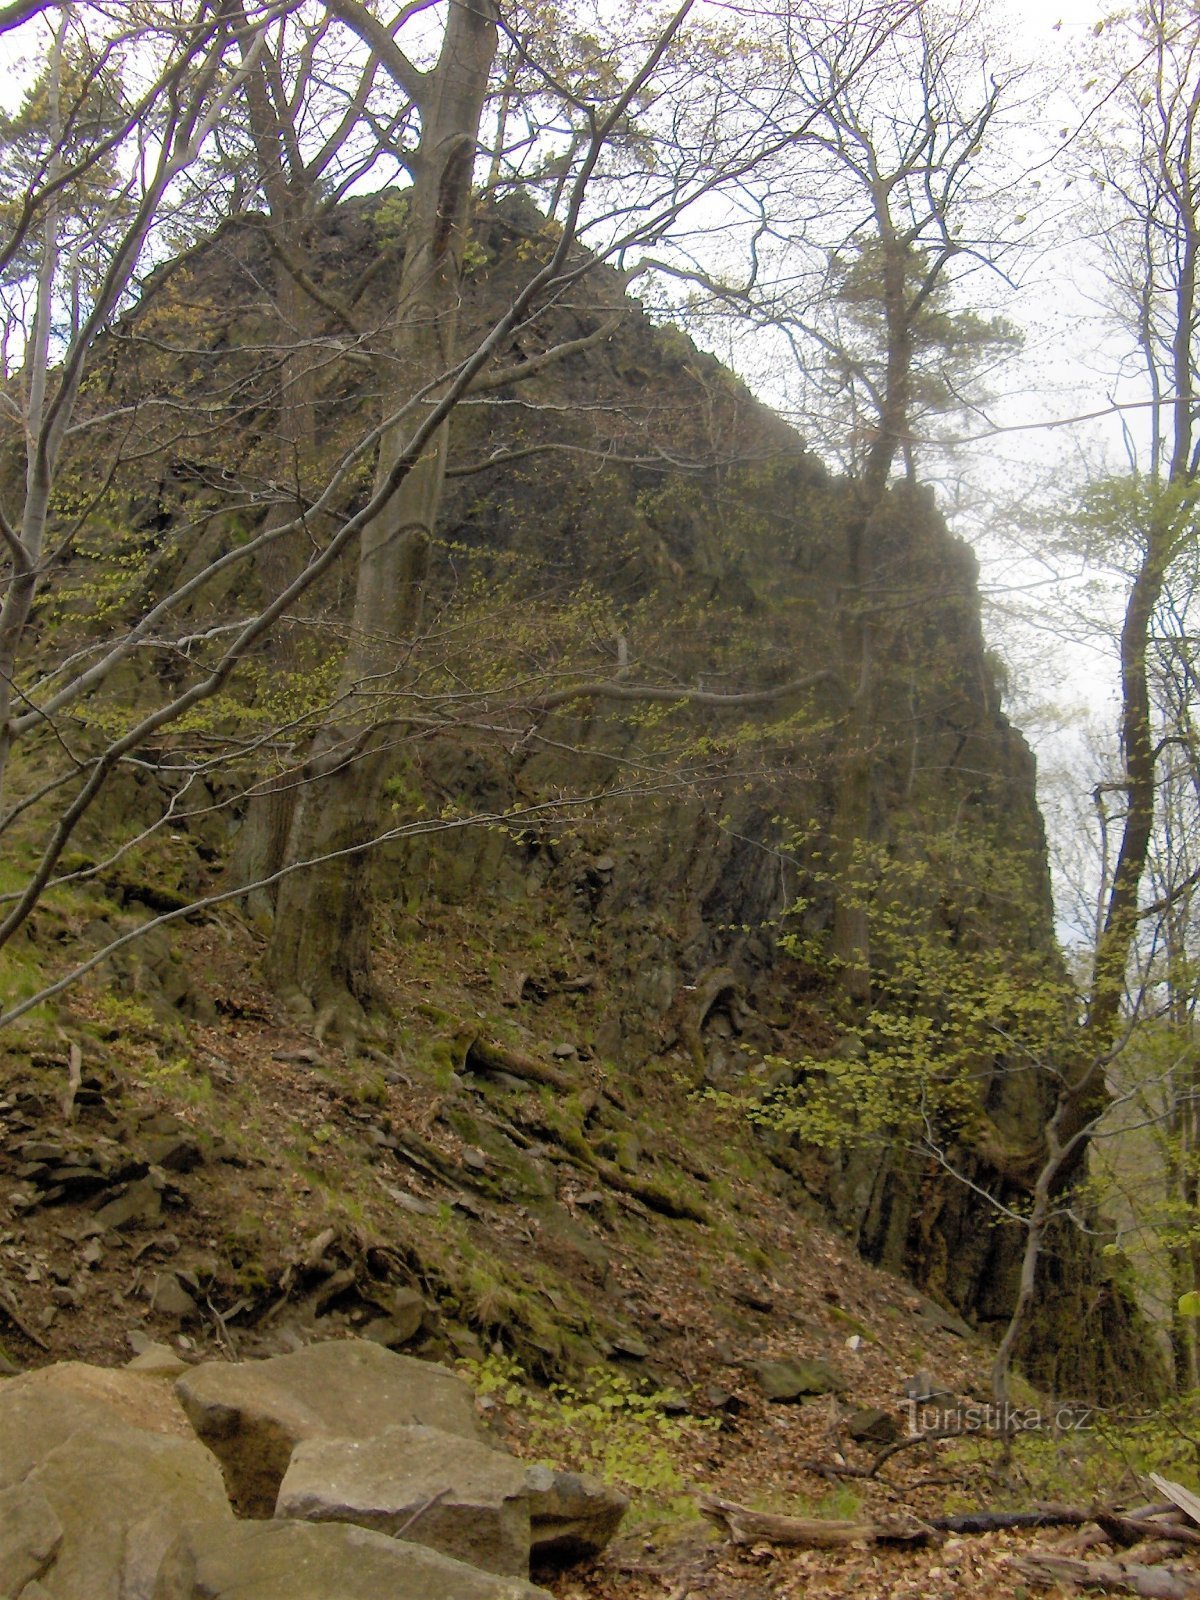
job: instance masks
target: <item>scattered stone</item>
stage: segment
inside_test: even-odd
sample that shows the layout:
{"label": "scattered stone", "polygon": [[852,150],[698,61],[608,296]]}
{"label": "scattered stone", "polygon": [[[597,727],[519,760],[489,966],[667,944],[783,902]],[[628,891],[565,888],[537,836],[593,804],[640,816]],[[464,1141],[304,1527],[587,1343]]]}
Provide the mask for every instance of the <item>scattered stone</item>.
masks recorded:
{"label": "scattered stone", "polygon": [[312,1306],[318,1315],[324,1312],[341,1296],[356,1286],[357,1276],[355,1270],[347,1267],[336,1270],[320,1285],[311,1297]]}
{"label": "scattered stone", "polygon": [[306,1245],[303,1259],[305,1268],[314,1272],[322,1263],[332,1245],[337,1241],[337,1231],[332,1227],[328,1227],[316,1235]]}
{"label": "scattered stone", "polygon": [[459,1435],[419,1426],[389,1428],[370,1439],[310,1439],[297,1444],[278,1494],[276,1517],[314,1521],[350,1522],[376,1531],[410,1539],[481,1568],[506,1575],[526,1574],[530,1544],[530,1515],[524,1467],[511,1456]]}
{"label": "scattered stone", "polygon": [[18,1148],[25,1161],[54,1163],[63,1161],[67,1155],[66,1147],[58,1142],[36,1139],[22,1141]]}
{"label": "scattered stone", "polygon": [[175,1273],[164,1273],[155,1275],[150,1294],[151,1307],[155,1311],[181,1322],[195,1315],[198,1310],[197,1303],[184,1287]]}
{"label": "scattered stone", "polygon": [[400,1209],[415,1215],[429,1217],[438,1215],[437,1205],[390,1184],[381,1185],[387,1194]]}
{"label": "scattered stone", "polygon": [[143,1148],[147,1159],[154,1165],[168,1171],[186,1173],[201,1165],[204,1159],[203,1151],[195,1139],[184,1133],[167,1133],[154,1136],[144,1141]]}
{"label": "scattered stone", "polygon": [[361,1337],[389,1349],[397,1349],[410,1342],[413,1335],[393,1320],[385,1317],[375,1317],[361,1327]]}
{"label": "scattered stone", "polygon": [[742,1408],[742,1401],[735,1395],[726,1389],[718,1385],[710,1385],[705,1388],[701,1397],[706,1406],[713,1410],[722,1411],[735,1416]]}
{"label": "scattered stone", "polygon": [[846,1433],[857,1442],[874,1444],[882,1446],[895,1442],[900,1436],[899,1426],[891,1414],[879,1408],[871,1407],[855,1411],[845,1419]]}
{"label": "scattered stone", "polygon": [[50,1173],[50,1181],[65,1193],[69,1193],[72,1199],[82,1198],[90,1194],[96,1193],[108,1186],[110,1178],[103,1170],[91,1165],[60,1166]]}
{"label": "scattered stone", "polygon": [[620,1131],[615,1134],[612,1141],[614,1157],[619,1168],[623,1171],[631,1174],[636,1172],[641,1162],[641,1143],[632,1131]]}
{"label": "scattered stone", "polygon": [[189,1370],[188,1365],[168,1346],[148,1342],[126,1365],[126,1370],[137,1372],[149,1377],[174,1379]]}
{"label": "scattered stone", "polygon": [[440,1366],[399,1355],[369,1341],[357,1339],[316,1344],[286,1355],[238,1364],[211,1362],[193,1368],[176,1384],[177,1392],[199,1436],[220,1458],[235,1507],[243,1516],[270,1517],[293,1449],[302,1440],[317,1438],[372,1438],[388,1426],[422,1424],[468,1439],[481,1437],[472,1392],[462,1380]]}
{"label": "scattered stone", "polygon": [[431,1326],[433,1320],[426,1302],[418,1292],[410,1288],[400,1287],[392,1293],[389,1313],[390,1319],[401,1331],[400,1343],[406,1343],[415,1338],[422,1328]]}
{"label": "scattered stone", "polygon": [[923,1404],[935,1400],[948,1400],[954,1398],[953,1393],[940,1384],[928,1371],[920,1370],[904,1380],[901,1391],[906,1400],[919,1404]]}
{"label": "scattered stone", "polygon": [[619,1335],[611,1341],[611,1349],[614,1357],[635,1360],[645,1360],[650,1354],[649,1347],[639,1338],[633,1335]]}
{"label": "scattered stone", "polygon": [[540,1562],[562,1565],[597,1555],[612,1540],[629,1505],[627,1497],[588,1475],[559,1471],[540,1465],[526,1468],[525,1481],[530,1517],[531,1558]]}
{"label": "scattered stone", "polygon": [[754,1282],[747,1281],[734,1286],[731,1292],[734,1300],[750,1309],[765,1314],[774,1310],[774,1299],[766,1284],[760,1281]]}
{"label": "scattered stone", "polygon": [[820,1359],[784,1358],[753,1363],[752,1370],[762,1392],[767,1399],[782,1402],[791,1402],[810,1397],[843,1392],[848,1386],[846,1379],[832,1366]]}
{"label": "scattered stone", "polygon": [[444,1326],[444,1333],[458,1359],[478,1362],[483,1360],[487,1353],[482,1342],[472,1329],[461,1323],[449,1322]]}
{"label": "scattered stone", "polygon": [[162,1213],[162,1194],[151,1178],[147,1177],[132,1182],[123,1194],[108,1202],[95,1213],[95,1222],[106,1230],[122,1231],[153,1220]]}
{"label": "scattered stone", "polygon": [[165,1112],[151,1112],[137,1116],[138,1127],[143,1134],[150,1136],[173,1136],[187,1132],[185,1124],[175,1115]]}

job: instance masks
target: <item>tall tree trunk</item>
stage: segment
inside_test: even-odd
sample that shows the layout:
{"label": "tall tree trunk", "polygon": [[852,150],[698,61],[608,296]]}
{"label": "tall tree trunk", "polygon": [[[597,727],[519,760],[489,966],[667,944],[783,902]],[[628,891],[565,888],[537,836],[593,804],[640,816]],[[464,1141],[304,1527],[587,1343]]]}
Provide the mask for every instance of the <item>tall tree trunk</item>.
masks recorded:
{"label": "tall tree trunk", "polygon": [[[278,992],[298,1008],[313,1008],[325,1025],[352,1031],[370,994],[368,860],[364,847],[379,831],[387,760],[377,726],[381,693],[402,682],[404,658],[419,633],[431,542],[441,501],[448,435],[445,424],[433,434],[426,453],[362,533],[350,641],[342,672],[337,713],[315,740],[285,852],[289,865],[336,855],[281,881],[267,966]],[[462,262],[470,215],[471,182],[481,115],[498,36],[494,0],[452,5],[438,63],[426,77],[420,145],[414,164],[403,263],[389,358],[378,366],[385,424],[379,450],[375,483],[384,484],[435,395],[422,393],[455,362]]]}
{"label": "tall tree trunk", "polygon": [[871,990],[868,852],[878,689],[874,657],[874,628],[869,615],[869,590],[875,542],[895,458],[910,447],[909,413],[913,343],[910,308],[906,298],[909,249],[893,232],[884,194],[880,198],[877,219],[884,244],[882,297],[887,334],[886,375],[876,435],[866,459],[858,490],[859,506],[847,531],[844,574],[839,601],[842,674],[852,689],[839,758],[833,834],[835,862],[832,946],[846,994],[857,1003],[868,1002]]}
{"label": "tall tree trunk", "polygon": [[839,599],[839,627],[841,670],[851,692],[841,734],[837,763],[836,792],[832,829],[834,878],[832,946],[843,990],[854,1002],[867,1003],[871,990],[871,959],[869,921],[870,867],[866,847],[869,841],[876,699],[871,626],[865,612],[865,561],[872,520],[870,509],[863,515],[856,514],[846,540],[846,566]]}

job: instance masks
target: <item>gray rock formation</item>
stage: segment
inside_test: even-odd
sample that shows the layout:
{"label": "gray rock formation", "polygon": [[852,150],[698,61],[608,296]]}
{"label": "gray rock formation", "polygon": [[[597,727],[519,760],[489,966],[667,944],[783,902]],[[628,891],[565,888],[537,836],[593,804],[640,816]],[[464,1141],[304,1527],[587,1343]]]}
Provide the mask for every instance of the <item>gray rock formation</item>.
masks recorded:
{"label": "gray rock formation", "polygon": [[190,1371],[177,1385],[177,1392],[198,1435],[220,1458],[233,1504],[243,1516],[272,1517],[278,1493],[294,1449],[301,1441],[316,1438],[370,1438],[390,1426],[423,1424],[466,1439],[480,1439],[471,1388],[444,1368],[393,1353],[369,1341],[333,1341],[270,1359],[237,1364],[208,1363]]}
{"label": "gray rock formation", "polygon": [[496,1600],[551,1600],[546,1591],[521,1579],[485,1573],[419,1545],[346,1524],[282,1522],[237,1522],[231,1531],[221,1524],[196,1528],[178,1542],[163,1569],[151,1600]]}
{"label": "gray rock formation", "polygon": [[371,1439],[310,1439],[297,1444],[278,1494],[276,1517],[315,1521],[349,1522],[398,1537],[407,1534],[419,1543],[492,1572],[508,1575],[526,1575],[530,1557],[530,1509],[524,1466],[508,1454],[454,1434],[423,1426],[387,1428]]}
{"label": "gray rock formation", "polygon": [[596,1553],[613,1536],[625,1508],[624,1497],[578,1475],[528,1467],[483,1439],[469,1387],[445,1369],[391,1353],[367,1340],[323,1344],[272,1360],[191,1368],[172,1386],[178,1364],[160,1348],[140,1372],[66,1363],[0,1381],[0,1600],[549,1600],[526,1581],[530,1553],[563,1560]]}

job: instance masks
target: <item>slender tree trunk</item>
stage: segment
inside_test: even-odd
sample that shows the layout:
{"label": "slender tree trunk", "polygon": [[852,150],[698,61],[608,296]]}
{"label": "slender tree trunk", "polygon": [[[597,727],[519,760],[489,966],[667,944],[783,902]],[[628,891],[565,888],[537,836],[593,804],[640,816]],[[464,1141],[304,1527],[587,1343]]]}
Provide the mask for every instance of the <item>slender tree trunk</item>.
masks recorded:
{"label": "slender tree trunk", "polygon": [[871,521],[869,513],[856,519],[847,536],[845,574],[839,604],[841,670],[852,691],[841,734],[833,824],[834,892],[832,947],[845,993],[856,1002],[864,1003],[870,999],[869,866],[866,848],[870,832],[875,704],[871,627],[865,615],[864,578],[865,548]]}
{"label": "slender tree trunk", "polygon": [[839,760],[833,833],[835,861],[832,945],[846,994],[858,1004],[869,1001],[871,988],[868,852],[878,690],[874,658],[874,630],[867,611],[874,545],[896,455],[909,448],[909,405],[913,344],[906,295],[908,249],[894,236],[883,196],[878,216],[884,246],[883,299],[888,342],[884,391],[876,436],[868,454],[859,488],[860,507],[847,532],[844,576],[841,588],[839,626],[843,676],[852,689]]}

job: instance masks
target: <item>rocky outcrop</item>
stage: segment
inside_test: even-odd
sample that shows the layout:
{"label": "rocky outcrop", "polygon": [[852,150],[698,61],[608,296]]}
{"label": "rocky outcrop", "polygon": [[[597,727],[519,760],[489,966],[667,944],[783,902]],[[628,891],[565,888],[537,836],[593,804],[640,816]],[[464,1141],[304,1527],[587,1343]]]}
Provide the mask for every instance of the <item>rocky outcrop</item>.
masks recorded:
{"label": "rocky outcrop", "polygon": [[[982,638],[975,558],[945,525],[928,490],[898,482],[874,510],[862,541],[858,485],[831,476],[791,430],[678,331],[659,327],[629,300],[615,328],[616,278],[582,276],[568,305],[548,308],[537,335],[574,344],[582,329],[605,335],[522,388],[522,405],[462,406],[429,575],[428,614],[445,615],[448,631],[412,643],[414,670],[454,689],[431,689],[429,739],[400,741],[386,782],[407,819],[437,814],[451,798],[460,819],[523,816],[521,826],[389,829],[372,862],[380,919],[408,938],[427,908],[467,906],[487,928],[492,995],[480,988],[481,1036],[502,1009],[531,1047],[543,1042],[538,1009],[556,998],[577,995],[588,1057],[631,1082],[676,1073],[683,1087],[758,1095],[757,1069],[794,1077],[863,1045],[871,1007],[857,1006],[842,981],[837,914],[865,893],[884,862],[910,885],[900,907],[967,952],[1011,938],[1012,947],[1054,962],[1045,841],[1035,802],[1033,756],[1001,711],[1000,679]],[[962,1180],[922,1168],[899,1139],[883,1152],[763,1141],[798,1202],[815,1198],[869,1259],[904,1273],[979,1327],[1001,1330],[1014,1303],[1025,1231],[996,1217],[1020,1215],[1055,1081],[986,1051],[964,1129]],[[158,409],[139,405],[146,374],[115,339],[97,359],[97,377],[120,416],[127,463],[112,469],[110,521],[127,531],[104,555],[88,555],[88,589],[154,550],[154,581],[170,585],[246,534],[246,508],[230,507],[224,449],[191,440],[186,461]],[[129,325],[169,326],[172,312],[208,330],[168,380],[200,407],[238,390],[248,419],[241,469],[256,492],[277,475],[275,371],[250,353],[293,336],[287,319],[275,323],[261,289],[269,268],[260,227],[233,225],[156,276]],[[1039,1336],[1025,1341],[1029,1374],[1063,1389],[1120,1397],[1154,1387],[1131,1305],[1081,1234],[1039,1278]],[[274,802],[242,811],[231,802],[245,780],[240,743],[206,768],[207,804],[188,809],[188,840],[167,887],[124,868],[110,886],[124,910],[181,904],[223,863],[234,881],[273,875],[277,842],[288,835]],[[175,1200],[168,1169],[197,1157],[185,1147],[149,1154],[148,1170],[127,1169],[116,1150],[90,1167],[67,1140],[21,1149],[19,1205],[29,1211],[80,1191],[106,1195],[94,1225],[109,1240],[152,1220]],[[337,299],[350,281],[369,325],[390,302],[398,269],[393,222],[365,195],[330,210],[312,244],[316,281]],[[481,207],[477,227],[486,272],[471,273],[461,306],[464,347],[524,280],[531,244],[544,224],[526,202]],[[205,1015],[203,998],[181,986],[164,929],[129,947],[109,975],[166,1015]],[[636,1172],[645,1153],[644,1129],[610,1128],[611,1150],[595,1151],[590,1169],[609,1185],[661,1212],[704,1220]],[[362,439],[365,406],[374,420],[376,396],[332,362],[316,401],[323,454]],[[125,774],[96,813],[96,856],[106,856],[127,807],[139,815],[164,797]],[[222,579],[198,602],[197,629],[226,614],[229,581],[253,594],[274,585],[275,565]],[[277,663],[284,682],[327,664],[327,643],[292,631]],[[188,1319],[192,1286],[164,1271],[146,1283],[154,1310]],[[420,1307],[384,1312],[371,1332],[386,1346],[406,1342],[421,1326]],[[521,1191],[547,1197],[553,1178],[523,1147],[506,1157]],[[89,607],[63,606],[56,648],[91,648]],[[342,573],[308,596],[313,615],[347,620]],[[477,1068],[483,1051],[422,1039],[441,1071]],[[1082,1339],[1076,1284],[1106,1322],[1086,1344],[1110,1353],[1101,1370]],[[273,914],[270,894],[252,892],[247,908],[265,925]],[[862,851],[864,892],[836,864]],[[905,1007],[903,972],[879,970]],[[1005,863],[974,875],[970,857]],[[869,618],[869,650],[851,644]],[[367,997],[366,973],[355,972],[355,996]]]}
{"label": "rocky outcrop", "polygon": [[597,1553],[617,1529],[626,1501],[593,1480],[526,1467],[484,1436],[468,1386],[447,1370],[353,1340],[325,1344],[261,1362],[204,1365],[176,1380],[168,1361],[137,1372],[66,1363],[0,1382],[0,1600],[330,1600],[546,1600],[527,1580],[531,1548],[541,1563]]}

